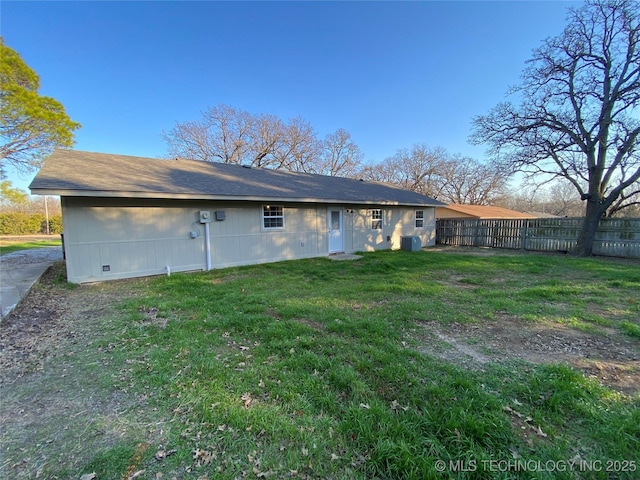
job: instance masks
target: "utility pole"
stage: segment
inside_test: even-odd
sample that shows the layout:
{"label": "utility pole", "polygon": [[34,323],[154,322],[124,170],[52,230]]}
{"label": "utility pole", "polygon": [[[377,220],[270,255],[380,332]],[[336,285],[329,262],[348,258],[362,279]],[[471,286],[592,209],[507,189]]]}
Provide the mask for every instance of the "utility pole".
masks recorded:
{"label": "utility pole", "polygon": [[45,232],[48,236],[50,234],[49,219],[48,206],[47,197],[45,194],[44,198],[45,214],[46,223]]}

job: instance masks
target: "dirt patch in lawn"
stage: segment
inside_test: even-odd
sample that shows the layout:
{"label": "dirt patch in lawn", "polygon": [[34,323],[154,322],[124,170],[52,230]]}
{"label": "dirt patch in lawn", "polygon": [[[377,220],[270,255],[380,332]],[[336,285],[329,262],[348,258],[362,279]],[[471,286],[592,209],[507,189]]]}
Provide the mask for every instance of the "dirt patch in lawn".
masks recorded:
{"label": "dirt patch in lawn", "polygon": [[640,394],[640,344],[638,340],[611,329],[602,329],[592,334],[559,324],[546,324],[527,322],[504,315],[497,319],[480,323],[466,324],[455,323],[444,326],[436,322],[423,322],[424,334],[437,341],[428,341],[420,348],[422,352],[433,355],[467,368],[481,369],[487,363],[520,360],[538,364],[564,362],[581,370],[588,376],[596,378],[605,385],[629,395]]}
{"label": "dirt patch in lawn", "polygon": [[[0,478],[50,478],[48,471],[64,464],[72,468],[84,464],[98,452],[105,450],[116,444],[125,432],[144,431],[143,417],[144,402],[116,388],[103,385],[92,373],[111,362],[109,354],[99,344],[105,332],[106,319],[121,315],[115,307],[122,299],[135,294],[130,282],[73,286],[64,283],[64,262],[59,262],[49,269],[10,315],[4,318],[0,327]],[[71,471],[68,478],[79,478],[84,472]]]}
{"label": "dirt patch in lawn", "polygon": [[90,341],[96,334],[95,325],[104,317],[114,313],[114,304],[132,294],[119,287],[116,281],[110,284],[93,284],[79,287],[66,284],[64,262],[59,262],[44,273],[40,280],[23,300],[18,305],[11,314],[3,319],[0,330],[0,388],[15,382],[28,373],[42,370],[53,357],[70,356],[80,352],[83,343]]}

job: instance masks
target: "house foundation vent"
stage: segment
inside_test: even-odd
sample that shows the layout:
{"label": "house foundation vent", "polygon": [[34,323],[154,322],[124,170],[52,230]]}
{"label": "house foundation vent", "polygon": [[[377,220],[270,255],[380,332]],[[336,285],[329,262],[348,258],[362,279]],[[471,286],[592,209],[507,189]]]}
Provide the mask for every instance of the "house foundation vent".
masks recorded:
{"label": "house foundation vent", "polygon": [[401,249],[407,251],[420,251],[422,247],[421,240],[419,236],[402,236],[401,239]]}

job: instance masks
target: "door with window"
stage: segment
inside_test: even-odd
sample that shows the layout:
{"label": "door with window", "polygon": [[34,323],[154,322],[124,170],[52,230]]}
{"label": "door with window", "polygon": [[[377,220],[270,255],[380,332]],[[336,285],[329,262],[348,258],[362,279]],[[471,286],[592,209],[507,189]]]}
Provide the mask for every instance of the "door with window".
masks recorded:
{"label": "door with window", "polygon": [[329,253],[344,252],[343,239],[343,213],[342,209],[334,208],[330,208],[328,212],[329,230]]}

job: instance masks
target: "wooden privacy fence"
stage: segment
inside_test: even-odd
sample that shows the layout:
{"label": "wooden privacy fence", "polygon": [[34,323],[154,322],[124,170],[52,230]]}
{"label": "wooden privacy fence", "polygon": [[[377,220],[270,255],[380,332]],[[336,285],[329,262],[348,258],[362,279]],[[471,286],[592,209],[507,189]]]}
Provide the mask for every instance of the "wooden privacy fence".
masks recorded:
{"label": "wooden privacy fence", "polygon": [[[583,219],[581,218],[542,218],[538,219],[439,219],[436,224],[436,243],[444,245],[486,247],[540,251],[568,251],[575,247]],[[600,220],[592,252],[598,255],[634,258],[640,258],[640,219],[617,218]]]}

